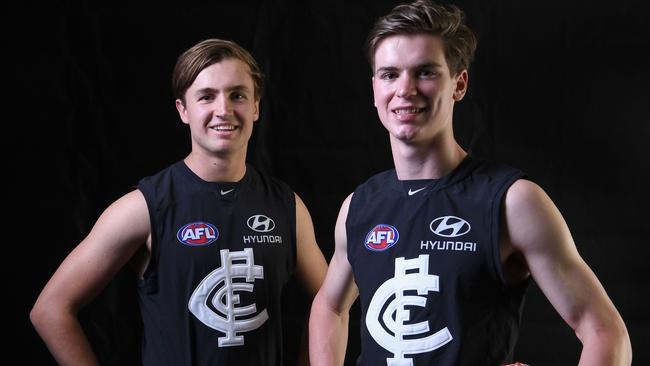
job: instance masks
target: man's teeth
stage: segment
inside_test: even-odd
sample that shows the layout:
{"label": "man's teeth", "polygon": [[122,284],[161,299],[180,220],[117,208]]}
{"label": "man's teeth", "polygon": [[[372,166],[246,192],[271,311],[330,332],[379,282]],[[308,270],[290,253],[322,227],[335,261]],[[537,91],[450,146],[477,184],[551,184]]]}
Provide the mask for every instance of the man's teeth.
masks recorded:
{"label": "man's teeth", "polygon": [[402,114],[417,113],[421,111],[423,109],[417,108],[400,108],[395,110],[394,112],[397,114]]}
{"label": "man's teeth", "polygon": [[236,126],[230,125],[222,125],[213,127],[211,128],[218,131],[232,131],[236,129]]}

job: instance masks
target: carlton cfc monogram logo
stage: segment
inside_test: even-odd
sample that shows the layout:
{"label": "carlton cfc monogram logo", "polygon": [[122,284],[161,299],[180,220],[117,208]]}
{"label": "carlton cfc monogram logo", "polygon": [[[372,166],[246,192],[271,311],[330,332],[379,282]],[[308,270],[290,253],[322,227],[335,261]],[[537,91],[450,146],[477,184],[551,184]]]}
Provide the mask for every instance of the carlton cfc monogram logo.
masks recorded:
{"label": "carlton cfc monogram logo", "polygon": [[[412,306],[426,307],[426,296],[430,291],[439,292],[439,276],[428,274],[429,255],[421,255],[415,259],[395,258],[395,276],[384,283],[377,289],[371,300],[365,321],[369,332],[375,341],[382,347],[392,353],[394,357],[386,359],[388,366],[400,366],[413,365],[413,359],[404,356],[433,351],[450,342],[453,338],[447,327],[431,334],[428,321],[413,323],[410,318]],[[417,295],[412,293],[417,290]],[[408,291],[409,295],[404,294]]]}
{"label": "carlton cfc monogram logo", "polygon": [[[255,279],[264,279],[263,266],[254,264],[253,249],[246,248],[242,251],[231,252],[227,249],[220,250],[221,267],[213,271],[204,278],[194,291],[189,301],[188,307],[192,314],[208,327],[223,332],[226,336],[217,338],[219,347],[244,345],[244,338],[241,333],[251,331],[261,326],[269,317],[266,309],[253,316],[258,311],[255,304],[244,305],[240,303],[240,297],[236,292],[242,291],[253,292],[254,283]],[[240,281],[236,282],[232,279],[243,279],[245,282]]]}

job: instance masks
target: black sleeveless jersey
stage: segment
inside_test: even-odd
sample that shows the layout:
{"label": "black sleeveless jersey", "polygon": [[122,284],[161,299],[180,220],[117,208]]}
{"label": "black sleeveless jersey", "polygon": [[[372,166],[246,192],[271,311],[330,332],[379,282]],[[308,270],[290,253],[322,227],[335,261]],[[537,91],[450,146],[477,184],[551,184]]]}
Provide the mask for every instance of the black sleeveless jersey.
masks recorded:
{"label": "black sleeveless jersey", "polygon": [[249,165],[243,179],[236,183],[214,183],[201,180],[181,160],[153,176],[142,179],[137,186],[146,199],[150,215],[152,242],[151,260],[139,285],[140,307],[144,325],[142,352],[143,365],[282,365],[281,292],[296,265],[295,195],[284,183],[261,175]]}
{"label": "black sleeveless jersey", "polygon": [[519,171],[506,166],[478,161],[468,156],[452,173],[437,180],[399,181],[393,169],[374,176],[355,190],[350,205],[346,223],[348,256],[360,294],[361,311],[361,354],[358,361],[360,365],[498,365],[510,359],[517,336],[524,295],[528,281],[516,288],[506,287],[501,267],[499,241],[499,223],[502,198],[509,186],[524,175]]}

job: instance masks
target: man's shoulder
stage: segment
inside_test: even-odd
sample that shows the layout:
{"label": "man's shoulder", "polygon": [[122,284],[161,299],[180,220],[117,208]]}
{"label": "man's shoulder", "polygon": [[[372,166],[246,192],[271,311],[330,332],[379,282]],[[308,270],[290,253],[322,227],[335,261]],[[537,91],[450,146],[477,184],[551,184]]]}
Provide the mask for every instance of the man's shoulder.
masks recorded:
{"label": "man's shoulder", "polygon": [[141,182],[161,180],[160,179],[171,174],[175,171],[181,170],[185,166],[183,160],[179,160],[163,168],[157,168],[140,179]]}
{"label": "man's shoulder", "polygon": [[266,172],[262,172],[254,166],[247,164],[247,179],[254,189],[262,189],[266,192],[272,192],[278,194],[286,199],[290,199],[293,200],[294,196],[294,190],[286,181],[272,174]]}
{"label": "man's shoulder", "polygon": [[527,177],[527,174],[521,170],[507,163],[491,160],[471,157],[466,165],[465,169],[459,169],[464,171],[458,173],[470,178],[475,182],[483,182],[490,185],[510,184],[518,179]]}
{"label": "man's shoulder", "polygon": [[370,177],[364,182],[357,186],[355,192],[361,189],[370,189],[374,190],[379,189],[393,185],[397,180],[395,169],[390,169],[375,174]]}
{"label": "man's shoulder", "polygon": [[395,187],[398,182],[395,170],[391,169],[376,174],[367,179],[366,181],[358,185],[352,193],[348,197],[350,207],[356,207],[360,204],[367,202],[373,198],[381,196]]}
{"label": "man's shoulder", "polygon": [[473,169],[472,169],[475,174],[487,174],[492,175],[497,173],[510,172],[520,171],[519,169],[505,162],[472,156],[473,157],[468,157],[469,162],[473,165]]}

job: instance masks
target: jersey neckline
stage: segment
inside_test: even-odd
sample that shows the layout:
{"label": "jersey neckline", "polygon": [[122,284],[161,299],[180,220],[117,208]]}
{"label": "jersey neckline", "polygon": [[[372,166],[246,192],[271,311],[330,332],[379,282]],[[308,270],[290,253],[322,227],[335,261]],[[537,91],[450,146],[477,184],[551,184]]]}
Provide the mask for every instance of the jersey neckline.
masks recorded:
{"label": "jersey neckline", "polygon": [[406,196],[415,197],[433,191],[438,191],[455,184],[463,179],[470,174],[477,162],[477,161],[468,154],[450,173],[438,179],[425,179],[403,180],[398,179],[397,174],[395,169],[392,169],[390,182],[391,188],[400,192]]}
{"label": "jersey neckline", "polygon": [[251,168],[247,163],[245,173],[243,178],[236,182],[212,182],[204,180],[191,170],[184,160],[180,160],[175,165],[178,172],[186,178],[203,187],[208,190],[212,191],[220,197],[224,199],[231,200],[235,199],[238,193],[247,185],[250,180]]}

